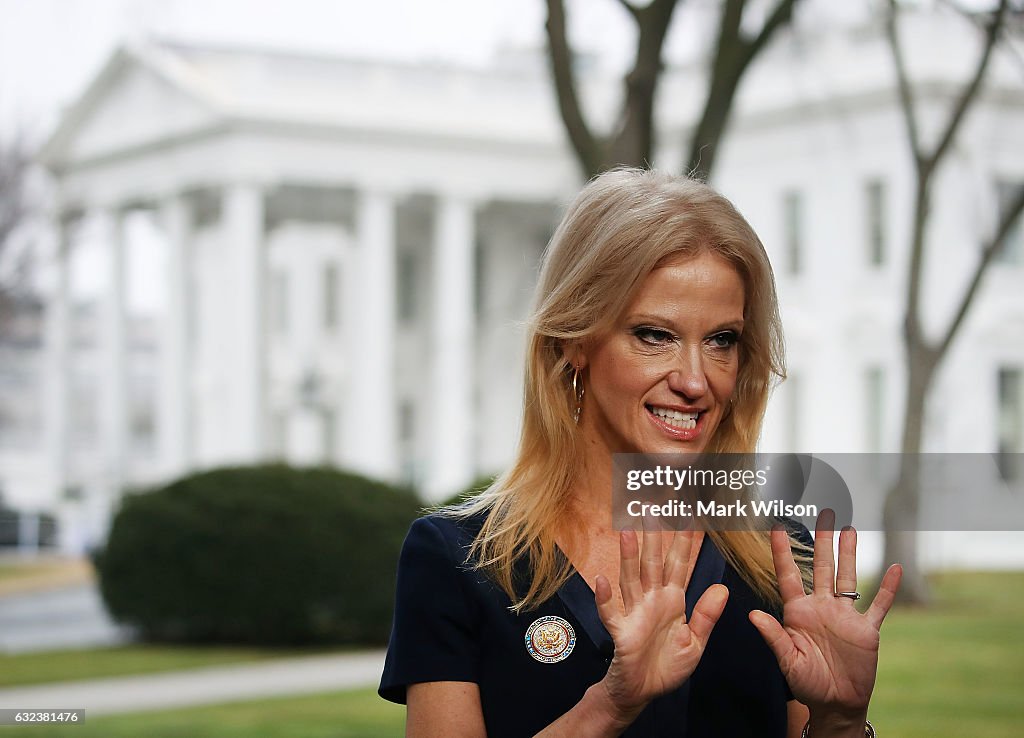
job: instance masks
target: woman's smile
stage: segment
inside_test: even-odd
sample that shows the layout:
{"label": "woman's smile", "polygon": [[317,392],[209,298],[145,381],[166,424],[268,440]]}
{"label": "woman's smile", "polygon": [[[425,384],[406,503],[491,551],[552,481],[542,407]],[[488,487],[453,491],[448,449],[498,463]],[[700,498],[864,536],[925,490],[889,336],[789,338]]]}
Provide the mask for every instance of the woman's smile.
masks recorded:
{"label": "woman's smile", "polygon": [[670,436],[682,440],[690,441],[697,437],[702,429],[700,421],[702,416],[707,417],[704,413],[697,411],[686,411],[660,406],[645,405],[653,423]]}

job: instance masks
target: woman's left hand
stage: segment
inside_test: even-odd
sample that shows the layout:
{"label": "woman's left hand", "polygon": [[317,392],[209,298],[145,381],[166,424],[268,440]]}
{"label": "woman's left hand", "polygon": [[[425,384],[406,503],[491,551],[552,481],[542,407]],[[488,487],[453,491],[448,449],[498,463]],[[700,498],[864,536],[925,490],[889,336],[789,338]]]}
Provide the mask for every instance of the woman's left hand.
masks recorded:
{"label": "woman's left hand", "polygon": [[771,615],[759,610],[750,612],[750,619],[774,653],[795,698],[810,708],[812,716],[824,713],[849,716],[860,720],[866,712],[876,677],[880,626],[892,604],[902,576],[902,567],[895,563],[886,572],[878,592],[866,613],[861,615],[855,608],[853,598],[837,596],[836,592],[856,592],[856,531],[850,526],[841,531],[839,545],[838,577],[833,557],[834,513],[827,508],[820,513],[816,525],[813,561],[813,593],[805,594],[799,569],[793,558],[789,536],[781,525],[774,526],[771,535],[772,554],[783,605],[783,626]]}

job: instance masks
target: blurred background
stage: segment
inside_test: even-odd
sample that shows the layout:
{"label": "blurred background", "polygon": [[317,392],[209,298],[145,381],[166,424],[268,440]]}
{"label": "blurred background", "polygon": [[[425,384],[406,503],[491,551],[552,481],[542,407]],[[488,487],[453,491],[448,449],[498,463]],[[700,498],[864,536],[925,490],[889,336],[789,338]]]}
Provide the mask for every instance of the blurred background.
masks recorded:
{"label": "blurred background", "polygon": [[[1000,460],[994,477],[1020,490],[1024,434],[1024,11],[1020,2],[831,0],[499,0],[242,2],[238,0],[0,0],[0,665],[0,707],[95,707],[95,713],[164,708],[168,728],[202,725],[200,734],[232,735],[224,724],[276,721],[306,735],[399,735],[402,716],[363,691],[237,708],[231,715],[189,705],[281,693],[261,684],[291,682],[299,692],[366,686],[379,674],[379,651],[336,652],[385,640],[395,555],[416,509],[474,487],[505,468],[518,440],[523,331],[541,255],[565,204],[590,176],[619,163],[698,173],[729,197],[760,234],[775,268],[787,343],[788,379],[774,391],[760,447],[766,451],[813,453],[984,453]],[[888,516],[861,536],[860,570],[867,581],[890,559],[908,563],[907,610],[894,615],[892,663],[884,661],[876,703],[895,735],[1010,736],[1023,716],[1024,648],[1011,614],[1024,603],[1024,541],[1019,530],[914,532],[909,513],[927,489],[909,472],[892,483]],[[227,670],[244,661],[255,686],[237,695],[206,686],[177,705],[144,695],[187,692],[192,679],[152,684],[125,675],[200,666]],[[350,573],[362,566],[384,585],[378,609],[346,611],[346,591],[314,592],[313,579],[345,571],[352,593],[375,587]],[[194,628],[172,600],[238,620],[270,603],[265,618],[249,629]],[[107,735],[136,734],[148,717],[97,719]],[[284,603],[314,601],[293,621]],[[358,557],[378,543],[381,565]],[[189,514],[158,499],[190,500]],[[219,595],[249,577],[244,593]]]}

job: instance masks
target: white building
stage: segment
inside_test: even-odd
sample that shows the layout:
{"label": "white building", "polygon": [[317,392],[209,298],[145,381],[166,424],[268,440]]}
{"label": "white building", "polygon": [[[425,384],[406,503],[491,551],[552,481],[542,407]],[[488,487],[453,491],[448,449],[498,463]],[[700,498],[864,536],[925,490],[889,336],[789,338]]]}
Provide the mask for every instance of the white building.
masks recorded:
{"label": "white building", "polygon": [[[19,453],[20,472],[15,481],[9,455],[0,457],[8,501],[24,508],[56,509],[85,544],[101,536],[105,511],[125,486],[156,482],[193,469],[281,458],[300,464],[329,462],[384,478],[410,480],[434,500],[507,463],[517,441],[522,357],[520,322],[526,315],[539,258],[563,204],[582,184],[563,134],[542,59],[483,71],[155,44],[119,51],[65,117],[41,156],[55,177],[53,277],[45,328],[45,444]],[[900,327],[914,178],[887,48],[878,23],[784,31],[744,83],[713,180],[758,229],[776,267],[792,375],[772,403],[762,446],[771,451],[895,451],[901,411],[902,355]],[[929,450],[1024,450],[1024,250],[1020,229],[992,272],[936,387],[928,421]],[[987,85],[936,185],[926,315],[943,321],[996,218],[998,188],[1024,182],[1024,85],[1012,61],[997,55]],[[132,233],[161,243],[165,300],[150,366],[156,444],[148,457],[133,444],[130,418],[133,366],[124,296],[126,265],[135,250]],[[920,13],[904,30],[922,120],[930,132],[942,121],[977,53],[963,19]],[[71,348],[70,256],[84,239],[107,248],[107,289],[94,350],[96,415],[86,452],[76,453],[71,429],[83,427],[71,401],[77,359]],[[679,171],[684,140],[703,96],[700,71],[682,68],[668,73],[661,89],[659,166]],[[606,120],[620,86],[617,79],[586,79],[587,107]]]}

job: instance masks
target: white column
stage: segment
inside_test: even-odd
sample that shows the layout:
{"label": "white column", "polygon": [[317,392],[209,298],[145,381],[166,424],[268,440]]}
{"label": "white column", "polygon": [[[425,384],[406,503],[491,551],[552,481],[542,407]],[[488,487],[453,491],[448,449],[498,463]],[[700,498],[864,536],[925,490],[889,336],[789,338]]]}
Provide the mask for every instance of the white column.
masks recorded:
{"label": "white column", "polygon": [[103,328],[100,386],[100,429],[102,455],[106,473],[108,498],[102,504],[113,504],[123,491],[127,475],[129,434],[128,427],[128,361],[124,234],[123,225],[123,213],[115,209],[105,208],[94,214],[108,252],[107,288],[103,306],[102,324]]}
{"label": "white column", "polygon": [[395,238],[396,203],[393,195],[375,191],[360,192],[357,216],[357,253],[355,278],[346,282],[353,287],[347,305],[354,318],[349,346],[347,404],[344,410],[344,446],[341,457],[345,466],[370,476],[390,480],[396,477],[396,406],[394,356],[396,335]]}
{"label": "white column", "polygon": [[158,439],[159,457],[162,473],[168,477],[180,476],[191,467],[191,422],[190,357],[191,339],[189,332],[192,306],[191,281],[192,258],[191,239],[191,216],[187,202],[180,196],[172,196],[161,204],[159,214],[165,237],[166,255],[167,300],[164,311],[160,339],[158,398]]}
{"label": "white column", "polygon": [[62,500],[69,481],[69,380],[71,360],[70,343],[70,303],[69,292],[70,276],[69,257],[72,225],[60,215],[54,227],[53,250],[53,281],[47,304],[45,320],[45,353],[46,381],[45,432],[47,453],[51,474],[53,499],[58,502]]}
{"label": "white column", "polygon": [[322,463],[325,457],[323,449],[323,419],[321,413],[312,408],[300,407],[293,412],[290,420],[288,438],[288,451],[286,457],[289,462],[300,465],[316,465]]}
{"label": "white column", "polygon": [[224,308],[230,313],[230,331],[226,338],[226,368],[228,372],[230,427],[222,429],[233,439],[233,460],[242,463],[253,463],[264,459],[266,346],[264,304],[265,261],[264,246],[264,200],[262,188],[255,184],[236,184],[224,192],[223,223],[227,245],[229,269],[226,276]]}
{"label": "white column", "polygon": [[436,215],[433,251],[433,327],[434,361],[431,383],[432,451],[425,491],[431,500],[440,500],[463,489],[473,478],[472,446],[472,352],[474,317],[473,263],[474,255],[474,206],[468,199],[445,195],[439,201]]}

